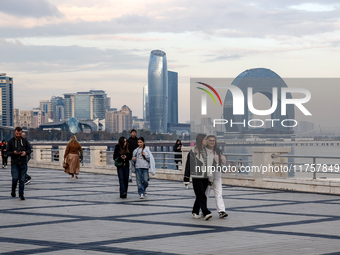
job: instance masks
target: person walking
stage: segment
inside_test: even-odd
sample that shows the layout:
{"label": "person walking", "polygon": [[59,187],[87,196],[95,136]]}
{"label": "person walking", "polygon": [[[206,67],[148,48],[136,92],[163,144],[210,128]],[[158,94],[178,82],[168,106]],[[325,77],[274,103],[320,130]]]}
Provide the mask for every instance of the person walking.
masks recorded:
{"label": "person walking", "polygon": [[136,176],[136,180],[138,189],[138,193],[141,199],[145,198],[147,194],[146,190],[149,184],[149,167],[152,175],[155,175],[155,161],[153,156],[151,152],[148,148],[145,147],[145,142],[143,137],[139,137],[138,140],[138,148],[136,148],[133,152],[133,156],[132,160],[134,164]]}
{"label": "person walking", "polygon": [[130,163],[132,153],[129,150],[126,137],[122,136],[121,138],[120,136],[118,143],[115,148],[113,158],[115,162],[115,164],[117,168],[117,172],[119,180],[120,190],[120,198],[125,198],[127,197],[129,178],[129,161]]}
{"label": "person walking", "polygon": [[[31,176],[26,173],[25,181],[25,185],[28,185],[31,181]],[[23,131],[22,136],[23,140],[24,139],[29,143],[26,137],[26,135]],[[27,156],[27,165],[28,163],[31,158],[31,157],[27,155],[26,158]],[[27,168],[27,173],[28,171],[28,166]],[[29,146],[31,147],[30,143]]]}
{"label": "person walking", "polygon": [[[176,152],[182,152],[181,147],[182,149],[182,144],[180,139],[177,139],[177,140],[174,146],[173,147],[173,151]],[[175,154],[175,160],[174,160],[176,164],[176,169],[178,169],[178,164],[180,161],[182,165],[182,160],[177,160],[176,161],[176,157],[177,159],[179,158],[181,159],[182,157],[183,156],[179,154]]]}
{"label": "person walking", "polygon": [[224,218],[228,216],[228,215],[225,211],[225,206],[222,195],[222,186],[221,171],[217,171],[217,166],[221,166],[226,165],[226,159],[222,154],[221,150],[217,148],[216,136],[212,135],[208,135],[210,136],[207,136],[207,144],[206,148],[208,152],[213,154],[214,158],[213,161],[212,166],[215,167],[215,171],[212,173],[212,177],[209,179],[209,183],[213,184],[208,186],[206,191],[206,195],[208,199],[211,189],[213,189],[215,197],[216,205],[218,213],[220,218]]}
{"label": "person walking", "polygon": [[26,140],[21,137],[22,133],[22,127],[16,127],[14,133],[14,137],[8,141],[7,148],[7,155],[11,157],[11,165],[12,185],[11,196],[16,198],[16,187],[19,180],[19,196],[20,200],[25,200],[24,193],[25,182],[25,178],[27,171],[27,158],[31,153],[31,149],[29,144]]}
{"label": "person walking", "polygon": [[[132,135],[128,138],[127,143],[128,141],[129,150],[131,153],[132,154],[133,152],[138,146],[137,132],[135,129],[132,129],[130,133]],[[129,182],[132,182],[132,170],[133,168],[131,160],[129,162]]]}
{"label": "person walking", "polygon": [[212,217],[211,212],[207,207],[207,198],[205,193],[208,186],[209,178],[209,172],[203,170],[208,168],[206,166],[211,166],[213,161],[213,156],[211,152],[209,155],[205,147],[207,143],[205,134],[198,134],[196,138],[196,145],[192,148],[188,154],[186,163],[185,167],[184,182],[185,186],[190,185],[190,175],[192,178],[192,183],[196,198],[193,207],[192,212],[192,216],[197,219],[200,219],[199,212],[201,208],[204,218],[204,220],[208,220]]}
{"label": "person walking", "polygon": [[2,144],[0,148],[1,149],[2,163],[3,164],[2,168],[7,168],[7,162],[8,158],[7,151],[6,146],[7,148],[7,142],[4,140],[3,139]]}
{"label": "person walking", "polygon": [[64,161],[66,160],[68,166],[69,167],[65,168],[65,173],[67,173],[71,175],[71,179],[75,179],[74,178],[75,175],[77,179],[78,177],[80,168],[80,164],[79,153],[83,153],[82,147],[81,146],[77,140],[76,136],[74,135],[72,136],[71,136],[70,140],[66,148],[64,157]]}

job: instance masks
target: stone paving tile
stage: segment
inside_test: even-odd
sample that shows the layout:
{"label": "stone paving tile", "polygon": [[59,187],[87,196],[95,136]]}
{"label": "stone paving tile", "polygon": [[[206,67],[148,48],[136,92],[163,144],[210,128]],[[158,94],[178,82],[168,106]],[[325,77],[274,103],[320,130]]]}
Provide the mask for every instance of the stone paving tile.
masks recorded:
{"label": "stone paving tile", "polygon": [[289,192],[250,188],[223,186],[223,194],[229,217],[225,219],[218,219],[213,193],[207,202],[214,216],[210,221],[193,219],[190,214],[194,198],[193,190],[184,188],[182,183],[178,182],[151,179],[147,198],[143,200],[139,199],[135,180],[129,187],[128,199],[119,199],[117,176],[82,173],[79,180],[70,180],[66,174],[59,170],[52,170],[31,168],[29,170],[33,182],[25,187],[26,202],[9,197],[11,178],[9,169],[0,170],[0,254],[73,254],[159,254],[236,254],[335,254],[340,251],[339,240],[340,234],[339,196]]}

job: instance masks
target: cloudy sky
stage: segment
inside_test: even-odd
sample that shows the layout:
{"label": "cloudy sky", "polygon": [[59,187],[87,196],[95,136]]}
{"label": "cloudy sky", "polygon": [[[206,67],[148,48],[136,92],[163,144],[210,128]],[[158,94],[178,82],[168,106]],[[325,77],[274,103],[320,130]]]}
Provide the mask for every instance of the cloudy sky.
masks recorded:
{"label": "cloudy sky", "polygon": [[112,99],[112,107],[119,108],[124,104],[128,105],[136,116],[142,117],[142,89],[147,83],[147,69],[150,50],[161,49],[167,53],[168,69],[179,73],[179,120],[183,122],[189,120],[189,105],[188,98],[190,77],[235,77],[244,70],[259,67],[269,68],[283,77],[299,77],[310,78],[339,77],[340,29],[340,5],[338,0],[309,1],[291,0],[259,0],[255,1],[233,0],[213,0],[209,1],[197,0],[157,0],[103,0],[99,1],[89,0],[1,0],[0,15],[0,71],[14,78],[15,89],[14,96],[15,107],[24,110],[39,106],[39,100],[48,99],[52,96],[70,92],[85,91],[92,89],[104,89]]}

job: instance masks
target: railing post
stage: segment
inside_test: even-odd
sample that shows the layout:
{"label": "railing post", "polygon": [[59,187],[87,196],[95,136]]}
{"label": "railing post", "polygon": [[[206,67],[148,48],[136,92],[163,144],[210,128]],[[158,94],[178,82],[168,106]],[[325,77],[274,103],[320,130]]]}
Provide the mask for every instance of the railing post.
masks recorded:
{"label": "railing post", "polygon": [[40,151],[43,150],[50,150],[52,149],[52,145],[34,145],[33,148],[33,155],[35,163],[36,164],[38,164],[40,162],[50,162],[50,156],[48,157],[43,157],[43,153],[45,155],[48,153],[45,151]]}
{"label": "railing post", "polygon": [[313,173],[313,179],[316,179],[316,159],[317,158],[313,157],[313,162],[315,169],[315,171]]}
{"label": "railing post", "polygon": [[[275,177],[288,178],[288,171],[283,171],[287,168],[288,158],[286,157],[276,157],[275,160],[278,163],[273,163],[272,154],[288,154],[292,150],[288,147],[252,147],[253,168],[257,167],[260,173],[254,171],[254,178],[272,177],[277,178]],[[281,166],[282,168],[284,170],[281,170]]]}
{"label": "railing post", "polygon": [[59,164],[61,168],[63,167],[64,155],[65,155],[66,147],[67,146],[59,146]]}
{"label": "railing post", "polygon": [[163,169],[165,169],[165,153],[161,154],[163,155]]}
{"label": "railing post", "polygon": [[106,153],[99,153],[102,151],[107,151],[107,146],[90,146],[91,166],[94,171],[97,165],[98,166],[106,166]]}

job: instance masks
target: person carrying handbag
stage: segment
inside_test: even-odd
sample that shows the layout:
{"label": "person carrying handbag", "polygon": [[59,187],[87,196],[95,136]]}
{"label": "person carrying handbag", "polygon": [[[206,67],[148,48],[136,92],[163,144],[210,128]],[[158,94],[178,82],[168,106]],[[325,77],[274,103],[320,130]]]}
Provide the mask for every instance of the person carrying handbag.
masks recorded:
{"label": "person carrying handbag", "polygon": [[122,136],[121,138],[120,136],[118,143],[115,148],[113,158],[115,162],[115,166],[117,167],[117,172],[119,181],[120,189],[120,198],[127,198],[128,187],[129,179],[129,160],[131,160],[131,154],[129,150],[126,137]]}

